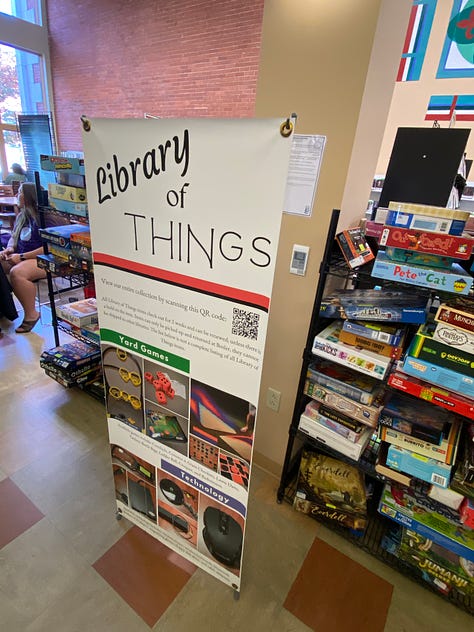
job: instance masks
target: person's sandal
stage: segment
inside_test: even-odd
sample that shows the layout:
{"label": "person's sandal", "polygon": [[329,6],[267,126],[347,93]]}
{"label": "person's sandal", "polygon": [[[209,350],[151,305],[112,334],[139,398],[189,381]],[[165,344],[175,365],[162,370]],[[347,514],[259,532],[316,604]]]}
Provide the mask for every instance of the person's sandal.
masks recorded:
{"label": "person's sandal", "polygon": [[17,333],[27,333],[31,331],[40,319],[40,315],[34,320],[23,320],[23,321],[19,327],[15,329],[16,334]]}

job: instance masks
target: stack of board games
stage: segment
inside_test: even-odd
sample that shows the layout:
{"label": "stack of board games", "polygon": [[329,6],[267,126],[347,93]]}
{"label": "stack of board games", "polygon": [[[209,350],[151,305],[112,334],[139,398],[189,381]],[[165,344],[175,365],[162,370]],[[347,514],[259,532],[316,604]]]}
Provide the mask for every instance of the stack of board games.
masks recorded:
{"label": "stack of board games", "polygon": [[377,379],[382,380],[385,378],[391,367],[393,362],[392,358],[380,354],[360,347],[351,345],[346,343],[341,340],[340,335],[343,329],[344,320],[336,320],[330,324],[322,331],[316,335],[313,342],[312,353],[317,356],[332,360],[334,362],[347,366]]}
{"label": "stack of board games", "polygon": [[60,212],[75,216],[87,218],[88,212],[87,195],[85,181],[85,170],[84,159],[80,158],[42,154],[40,157],[40,165],[42,170],[53,172],[57,174],[58,182],[53,184],[48,184],[48,191],[49,205]]}
{"label": "stack of board games", "polygon": [[474,531],[461,522],[459,513],[436,501],[424,494],[417,492],[414,488],[387,482],[384,487],[379,504],[379,512],[383,515],[424,537],[458,556],[474,562]]}
{"label": "stack of board games", "polygon": [[434,322],[427,327],[420,328],[410,346],[402,366],[402,371],[407,374],[445,388],[469,399],[474,399],[474,299],[466,297],[456,297],[440,304],[434,317]]}
{"label": "stack of board games", "polygon": [[387,467],[444,488],[448,487],[450,481],[462,427],[462,420],[454,414],[442,409],[434,416],[431,404],[399,392],[390,394],[379,416],[379,438],[388,444],[385,463]]}
{"label": "stack of board games", "polygon": [[299,427],[304,433],[351,459],[358,460],[372,437],[373,429],[333,410],[331,408],[317,402],[309,402],[300,418]]}
{"label": "stack of board games", "polygon": [[382,540],[382,547],[402,561],[420,572],[425,580],[436,590],[446,595],[454,590],[469,597],[474,595],[474,563],[436,543],[415,531],[405,527],[395,525]]}
{"label": "stack of board games", "polygon": [[75,339],[74,341],[43,351],[40,358],[40,366],[44,369],[45,373],[67,388],[68,387],[80,384],[97,378],[101,371],[101,357],[99,347]]}
{"label": "stack of board games", "polygon": [[[472,287],[472,278],[457,261],[468,260],[472,254],[473,244],[472,237],[463,233],[470,212],[413,204],[390,203],[379,245],[384,248],[379,250],[372,270],[372,276],[399,282],[457,294],[468,295]],[[424,215],[432,220],[420,220]]]}
{"label": "stack of board games", "polygon": [[364,477],[358,469],[339,460],[310,450],[304,450],[301,459],[296,493],[294,499],[294,505],[295,509],[318,519],[323,519],[356,530],[364,530],[367,520],[366,493]]}
{"label": "stack of board games", "polygon": [[90,325],[94,325],[98,323],[98,313],[96,300],[94,297],[56,306],[57,316],[71,325],[79,329]]}

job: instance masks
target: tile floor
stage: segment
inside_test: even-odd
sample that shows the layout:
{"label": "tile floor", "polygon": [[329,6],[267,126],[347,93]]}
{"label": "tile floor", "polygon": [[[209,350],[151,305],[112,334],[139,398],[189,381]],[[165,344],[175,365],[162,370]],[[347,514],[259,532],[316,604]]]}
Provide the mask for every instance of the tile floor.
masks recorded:
{"label": "tile floor", "polygon": [[277,479],[255,466],[251,485],[240,600],[235,600],[231,590],[201,570],[194,567],[123,519],[117,522],[104,410],[102,404],[77,390],[66,390],[46,376],[38,366],[41,350],[54,346],[51,326],[39,323],[32,334],[15,335],[14,325],[3,319],[0,323],[4,336],[0,340],[0,632],[140,632],[152,630],[171,632],[212,630],[258,632],[343,632],[361,630],[368,632],[466,632],[473,629],[473,618],[288,506],[275,503]]}

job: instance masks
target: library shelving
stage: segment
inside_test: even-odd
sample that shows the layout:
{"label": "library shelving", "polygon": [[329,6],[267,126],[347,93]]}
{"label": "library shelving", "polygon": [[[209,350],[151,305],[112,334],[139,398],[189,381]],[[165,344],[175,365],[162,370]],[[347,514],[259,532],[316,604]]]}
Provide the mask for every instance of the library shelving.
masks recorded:
{"label": "library shelving", "polygon": [[[331,215],[305,346],[277,497],[278,502],[289,502],[364,550],[469,613],[474,614],[474,539],[464,544],[440,535],[440,541],[447,546],[452,544],[453,554],[468,554],[466,574],[471,580],[453,582],[455,574],[448,570],[444,582],[441,566],[437,577],[416,566],[400,549],[400,538],[410,524],[415,535],[411,537],[431,543],[426,534],[432,533],[406,514],[389,504],[392,499],[390,492],[408,495],[407,507],[417,507],[449,525],[451,520],[471,538],[474,532],[458,521],[459,511],[446,506],[438,499],[454,477],[456,449],[459,461],[465,453],[466,429],[474,427],[474,394],[457,385],[455,390],[446,391],[447,380],[441,377],[439,383],[422,379],[415,373],[408,374],[407,359],[418,360],[418,368],[427,362],[418,352],[433,331],[424,332],[427,321],[436,326],[434,319],[445,304],[449,305],[456,291],[463,291],[463,300],[474,309],[473,289],[461,287],[462,283],[469,283],[472,255],[470,251],[461,255],[462,270],[457,268],[459,285],[447,292],[443,286],[410,286],[410,280],[383,278],[374,269],[385,256],[379,240],[367,238],[375,254],[373,261],[351,269],[343,255],[337,239],[340,210],[334,209]],[[446,416],[452,416],[451,433],[456,421],[461,429],[456,435],[456,444],[452,451],[452,468],[437,461],[441,465],[430,481],[387,465],[387,452],[391,444],[383,439],[382,415],[390,415],[387,403],[401,397],[412,401],[415,409],[427,407],[437,430]],[[342,525],[342,517],[319,509],[319,497],[314,505],[309,504],[305,479],[301,494],[299,484],[310,472],[306,459],[303,472],[302,458],[309,452],[330,457],[360,472],[365,480],[367,517],[365,528],[350,528]],[[402,295],[412,297],[405,301],[425,314],[405,316],[402,307],[391,315],[389,323],[400,327],[400,338],[391,337],[393,353],[383,356],[376,343],[363,350],[358,344],[358,320],[364,320],[364,312],[357,297],[341,306],[343,296],[373,291],[379,296]],[[355,423],[365,415],[364,445],[355,454],[347,440],[331,432],[332,419],[324,416],[338,396],[341,402],[353,398],[348,415]],[[346,370],[375,383],[374,395],[365,400],[352,391],[350,376],[343,377]],[[320,362],[334,368],[334,376],[316,383],[313,379]],[[348,327],[351,345],[338,339],[344,323],[355,323],[355,327]],[[465,362],[464,376],[474,384],[474,365]],[[410,449],[416,453],[418,439],[415,435]],[[338,352],[349,349],[357,350],[353,355]],[[434,275],[441,279],[443,273],[434,269]],[[341,376],[341,388],[333,381]],[[472,236],[468,236],[468,244],[472,251]],[[448,472],[443,480],[442,464]],[[338,507],[329,500],[327,507]]]}

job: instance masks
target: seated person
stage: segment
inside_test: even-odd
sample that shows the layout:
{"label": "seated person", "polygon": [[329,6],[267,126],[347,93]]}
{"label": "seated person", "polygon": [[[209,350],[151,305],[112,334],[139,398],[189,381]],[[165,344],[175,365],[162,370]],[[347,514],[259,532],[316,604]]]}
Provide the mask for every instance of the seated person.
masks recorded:
{"label": "seated person", "polygon": [[11,166],[11,171],[5,178],[3,182],[5,184],[10,184],[16,181],[20,182],[25,182],[27,179],[26,173],[19,163],[13,163]]}
{"label": "seated person", "polygon": [[31,331],[38,321],[40,316],[35,304],[36,290],[34,282],[39,279],[46,278],[46,272],[37,267],[36,256],[44,251],[39,231],[39,220],[36,189],[36,184],[29,182],[22,183],[18,192],[18,201],[19,211],[16,218],[10,239],[5,250],[0,252],[0,262],[5,272],[9,277],[13,291],[24,310],[23,321],[20,326],[15,329],[16,333],[26,333]]}

